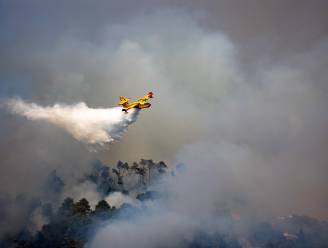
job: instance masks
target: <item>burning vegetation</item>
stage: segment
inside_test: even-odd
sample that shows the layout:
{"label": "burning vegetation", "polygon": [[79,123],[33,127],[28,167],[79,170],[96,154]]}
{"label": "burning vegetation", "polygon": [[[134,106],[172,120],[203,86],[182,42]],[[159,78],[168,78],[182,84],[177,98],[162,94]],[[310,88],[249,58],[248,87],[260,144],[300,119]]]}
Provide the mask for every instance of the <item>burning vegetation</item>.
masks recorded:
{"label": "burning vegetation", "polygon": [[[115,229],[116,225],[120,228],[120,222],[139,222],[138,218],[142,216],[151,219],[153,215],[143,215],[155,204],[159,204],[168,197],[165,193],[160,191],[158,185],[168,178],[178,179],[178,173],[184,173],[184,165],[179,164],[173,171],[163,162],[156,163],[151,160],[142,159],[130,165],[125,162],[118,161],[115,167],[106,166],[100,161],[94,161],[90,167],[90,171],[77,181],[77,186],[86,185],[93,186],[97,195],[97,200],[93,197],[93,204],[87,196],[76,200],[74,195],[68,196],[71,191],[65,192],[66,182],[57,175],[56,170],[50,173],[44,185],[46,194],[37,199],[28,199],[23,196],[15,197],[9,204],[8,199],[2,198],[1,216],[5,216],[2,220],[1,226],[9,223],[7,219],[8,208],[20,206],[21,224],[15,228],[2,229],[1,247],[98,247],[93,240],[98,231],[107,226]],[[328,222],[320,221],[309,217],[292,215],[285,217],[274,218],[266,221],[254,221],[250,224],[247,216],[243,216],[236,212],[226,208],[220,208],[216,216],[220,223],[224,223],[224,228],[203,228],[199,225],[188,235],[181,236],[173,247],[221,247],[225,248],[254,247],[327,247],[328,241],[326,234],[328,230]],[[241,231],[247,222],[247,230]],[[155,244],[148,247],[159,247]],[[120,247],[125,247],[121,243]]]}

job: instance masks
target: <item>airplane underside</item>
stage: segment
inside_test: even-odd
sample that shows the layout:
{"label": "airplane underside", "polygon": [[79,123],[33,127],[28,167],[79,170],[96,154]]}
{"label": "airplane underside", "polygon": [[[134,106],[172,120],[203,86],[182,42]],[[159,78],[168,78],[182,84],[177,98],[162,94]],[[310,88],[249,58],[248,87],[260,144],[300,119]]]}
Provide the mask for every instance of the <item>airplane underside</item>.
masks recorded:
{"label": "airplane underside", "polygon": [[140,105],[130,108],[123,108],[122,111],[127,113],[128,110],[134,108],[139,109],[143,109],[148,108],[152,105],[150,103],[146,103],[141,105]]}

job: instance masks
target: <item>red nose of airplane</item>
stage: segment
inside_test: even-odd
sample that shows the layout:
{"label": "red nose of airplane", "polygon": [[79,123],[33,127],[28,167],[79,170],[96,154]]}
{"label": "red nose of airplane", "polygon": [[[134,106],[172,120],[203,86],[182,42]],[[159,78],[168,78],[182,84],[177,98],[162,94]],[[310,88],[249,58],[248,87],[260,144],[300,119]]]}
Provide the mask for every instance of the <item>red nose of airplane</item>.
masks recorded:
{"label": "red nose of airplane", "polygon": [[153,92],[148,92],[148,96],[151,98],[153,98]]}

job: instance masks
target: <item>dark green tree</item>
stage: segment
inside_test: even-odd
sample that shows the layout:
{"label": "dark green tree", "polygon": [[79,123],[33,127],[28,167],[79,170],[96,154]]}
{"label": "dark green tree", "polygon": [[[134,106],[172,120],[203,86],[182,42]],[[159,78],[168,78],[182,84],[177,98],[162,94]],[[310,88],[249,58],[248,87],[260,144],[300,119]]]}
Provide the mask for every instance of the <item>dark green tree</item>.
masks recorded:
{"label": "dark green tree", "polygon": [[97,204],[93,213],[93,215],[97,217],[99,219],[104,220],[108,219],[113,215],[114,209],[115,208],[111,208],[111,206],[104,200],[100,200]]}
{"label": "dark green tree", "polygon": [[66,198],[65,198],[62,204],[58,210],[58,216],[61,217],[67,217],[71,216],[74,212],[74,202],[72,198],[68,197]]}
{"label": "dark green tree", "polygon": [[108,201],[102,200],[100,200],[97,204],[95,208],[95,211],[106,211],[111,209],[110,205],[106,202]]}
{"label": "dark green tree", "polygon": [[77,214],[84,216],[88,215],[91,212],[91,208],[88,201],[84,198],[81,199],[81,200],[75,203],[73,207],[74,207],[74,213]]}

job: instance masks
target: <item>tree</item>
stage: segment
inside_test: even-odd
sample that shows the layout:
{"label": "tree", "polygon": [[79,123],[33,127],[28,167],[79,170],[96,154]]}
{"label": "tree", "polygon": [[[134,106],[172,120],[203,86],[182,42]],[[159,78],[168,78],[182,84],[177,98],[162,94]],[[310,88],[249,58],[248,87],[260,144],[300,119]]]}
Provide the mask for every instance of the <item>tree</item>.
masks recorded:
{"label": "tree", "polygon": [[144,186],[146,185],[145,178],[146,172],[145,168],[141,167],[135,167],[135,169],[134,170],[137,175],[139,175],[139,185],[140,183],[143,187]]}
{"label": "tree", "polygon": [[123,162],[119,160],[116,165],[117,169],[113,168],[112,171],[112,172],[116,174],[117,178],[117,184],[120,185],[119,188],[122,192],[124,190],[123,185],[124,184],[123,180],[124,174],[125,176],[129,169],[129,167],[128,163],[123,163]]}
{"label": "tree", "polygon": [[116,166],[118,170],[120,175],[122,176],[126,175],[124,174],[129,170],[129,166],[127,162],[123,163],[123,162],[119,160]]}
{"label": "tree", "polygon": [[93,213],[95,216],[103,220],[109,219],[111,217],[114,210],[114,208],[110,208],[112,207],[104,200],[100,200],[97,204]]}
{"label": "tree", "polygon": [[138,163],[134,162],[133,161],[133,165],[129,168],[132,170],[136,170],[138,167],[139,166]]}
{"label": "tree", "polygon": [[85,216],[89,214],[91,212],[91,208],[88,201],[84,198],[82,198],[82,199],[74,204],[74,213],[77,214]]}
{"label": "tree", "polygon": [[122,185],[123,183],[123,179],[121,174],[120,171],[114,168],[113,167],[112,172],[116,174],[117,178],[117,183],[118,185]]}
{"label": "tree", "polygon": [[159,173],[161,174],[165,173],[167,169],[167,165],[162,161],[160,161],[160,162],[156,164],[156,167]]}
{"label": "tree", "polygon": [[64,239],[62,246],[62,247],[69,248],[83,248],[84,245],[83,242],[77,240],[67,239],[68,238]]}
{"label": "tree", "polygon": [[95,208],[95,211],[106,211],[112,208],[110,206],[107,202],[107,201],[104,200],[100,200],[97,204]]}
{"label": "tree", "polygon": [[68,197],[66,198],[65,198],[62,204],[58,210],[58,215],[61,217],[67,217],[72,215],[74,211],[74,202],[72,198]]}
{"label": "tree", "polygon": [[140,165],[142,165],[144,170],[146,170],[144,171],[148,170],[148,183],[150,183],[151,177],[151,171],[155,166],[155,162],[154,164],[153,160],[149,159],[151,160],[141,159],[140,161]]}

